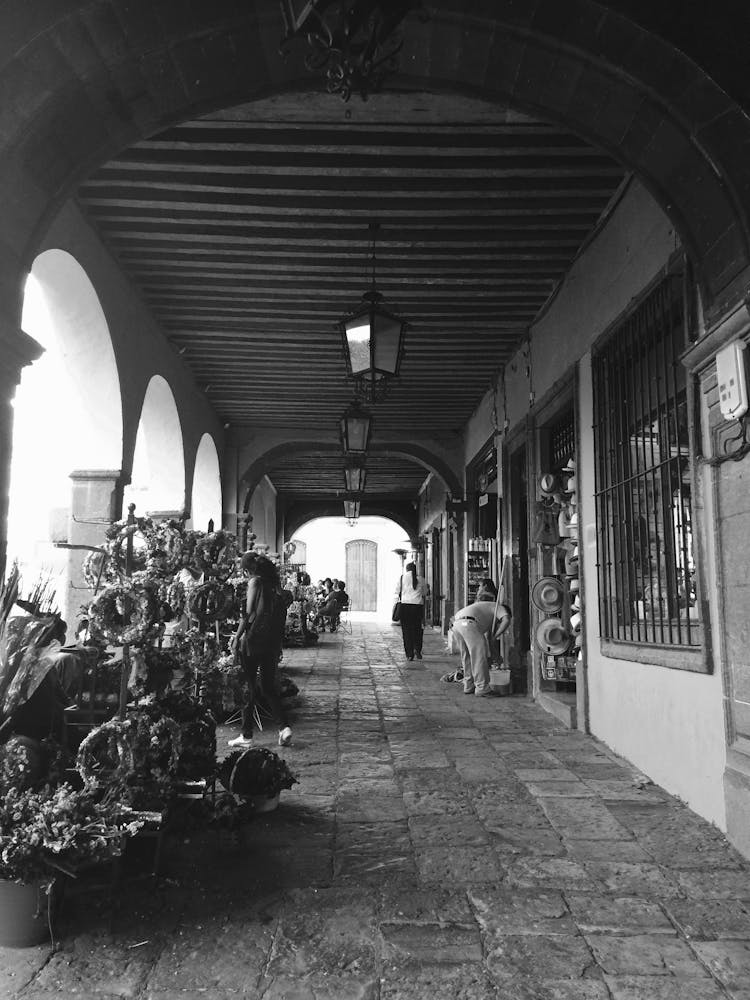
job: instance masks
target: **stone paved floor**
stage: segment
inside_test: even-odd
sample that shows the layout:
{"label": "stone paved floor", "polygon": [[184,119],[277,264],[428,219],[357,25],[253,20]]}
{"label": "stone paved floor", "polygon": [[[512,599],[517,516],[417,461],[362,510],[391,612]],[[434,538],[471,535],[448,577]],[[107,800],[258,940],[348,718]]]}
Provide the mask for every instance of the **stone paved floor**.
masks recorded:
{"label": "stone paved floor", "polygon": [[[283,752],[300,776],[300,785],[283,794],[280,809],[247,825],[238,849],[198,833],[168,847],[165,878],[126,879],[114,901],[103,886],[80,887],[66,898],[59,947],[0,951],[0,996],[40,1000],[56,996],[85,998],[318,1000],[750,1000],[750,869],[715,830],[591,739],[563,729],[552,717],[524,698],[473,698],[438,677],[457,661],[444,655],[441,636],[427,634],[425,661],[404,664],[397,628],[355,624],[353,636],[326,635],[316,649],[288,651],[285,664],[301,690],[292,746]],[[259,740],[272,746],[273,731]]]}

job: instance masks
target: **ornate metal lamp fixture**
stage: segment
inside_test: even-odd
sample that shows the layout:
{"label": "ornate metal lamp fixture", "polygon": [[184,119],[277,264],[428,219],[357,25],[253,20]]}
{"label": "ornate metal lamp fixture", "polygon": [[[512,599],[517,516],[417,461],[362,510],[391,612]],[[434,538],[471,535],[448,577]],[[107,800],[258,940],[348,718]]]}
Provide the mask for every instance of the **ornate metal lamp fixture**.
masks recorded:
{"label": "ornate metal lamp fixture", "polygon": [[352,404],[344,414],[340,422],[342,445],[346,453],[362,454],[366,453],[369,437],[371,421],[370,415],[356,404]]}
{"label": "ornate metal lamp fixture", "polygon": [[376,259],[375,246],[379,224],[370,222],[371,256],[371,284],[369,290],[363,294],[360,306],[339,321],[349,376],[356,380],[358,396],[369,402],[376,402],[384,397],[389,379],[398,376],[403,348],[403,336],[407,325],[405,321],[382,306],[383,295],[377,290],[375,276]]}
{"label": "ornate metal lamp fixture", "polygon": [[360,493],[364,492],[366,477],[366,469],[360,464],[354,463],[345,467],[344,471],[347,491],[354,493]]}
{"label": "ornate metal lamp fixture", "polygon": [[347,102],[355,90],[365,101],[372,92],[379,91],[386,77],[398,69],[398,55],[404,43],[397,31],[408,13],[418,10],[426,20],[421,0],[306,0],[279,0],[286,33],[279,47],[283,55],[292,39],[304,38],[311,51],[305,58],[305,68],[312,72],[325,72],[327,92],[340,95]]}

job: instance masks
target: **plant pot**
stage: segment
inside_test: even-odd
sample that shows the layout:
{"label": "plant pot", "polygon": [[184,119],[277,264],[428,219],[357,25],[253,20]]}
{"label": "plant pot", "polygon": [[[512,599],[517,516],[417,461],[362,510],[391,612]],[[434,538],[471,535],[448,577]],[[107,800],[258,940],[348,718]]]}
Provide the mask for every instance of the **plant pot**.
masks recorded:
{"label": "plant pot", "polygon": [[49,911],[49,899],[46,886],[35,883],[21,884],[0,878],[0,946],[21,948],[34,946],[50,940]]}
{"label": "plant pot", "polygon": [[495,694],[505,696],[509,695],[511,690],[511,680],[510,669],[490,669],[490,688]]}
{"label": "plant pot", "polygon": [[280,792],[270,798],[264,795],[250,795],[244,797],[247,802],[251,804],[254,812],[259,813],[266,813],[274,810],[279,806]]}

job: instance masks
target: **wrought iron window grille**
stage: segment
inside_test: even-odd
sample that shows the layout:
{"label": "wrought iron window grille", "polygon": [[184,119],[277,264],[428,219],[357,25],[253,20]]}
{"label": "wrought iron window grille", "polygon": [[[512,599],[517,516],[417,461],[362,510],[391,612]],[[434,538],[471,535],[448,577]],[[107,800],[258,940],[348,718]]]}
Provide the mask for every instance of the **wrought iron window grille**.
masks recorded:
{"label": "wrought iron window grille", "polygon": [[594,427],[601,638],[662,646],[700,646],[701,640],[694,558],[687,383],[687,374],[679,359],[686,345],[682,275],[666,278],[593,354]]}

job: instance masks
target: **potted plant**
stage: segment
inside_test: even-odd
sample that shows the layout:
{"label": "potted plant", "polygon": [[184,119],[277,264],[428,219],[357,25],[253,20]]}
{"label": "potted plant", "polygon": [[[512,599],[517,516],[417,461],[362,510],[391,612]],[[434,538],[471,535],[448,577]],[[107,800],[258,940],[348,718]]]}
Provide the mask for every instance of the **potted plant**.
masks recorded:
{"label": "potted plant", "polygon": [[218,766],[218,776],[221,784],[231,793],[251,803],[257,812],[265,812],[277,808],[281,790],[289,789],[298,781],[284,760],[275,753],[263,747],[251,747],[245,750],[232,751]]}
{"label": "potted plant", "polygon": [[120,855],[127,835],[135,833],[140,825],[119,803],[94,786],[75,789],[68,783],[55,783],[54,774],[47,771],[39,777],[39,752],[22,741],[12,738],[0,750],[0,945],[20,947],[40,943],[51,933],[51,900],[56,878],[60,872],[73,876],[81,868]]}

